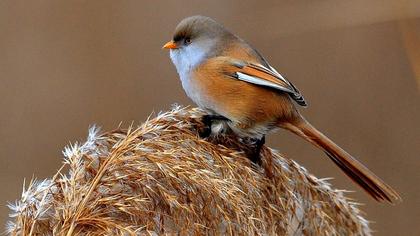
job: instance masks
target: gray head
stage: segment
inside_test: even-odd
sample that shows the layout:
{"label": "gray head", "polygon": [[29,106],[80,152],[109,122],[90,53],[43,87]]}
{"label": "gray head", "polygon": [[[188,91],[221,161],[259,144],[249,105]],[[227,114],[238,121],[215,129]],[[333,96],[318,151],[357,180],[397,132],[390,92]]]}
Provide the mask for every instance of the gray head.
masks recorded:
{"label": "gray head", "polygon": [[165,48],[170,49],[170,56],[177,69],[179,74],[188,72],[203,61],[203,60],[216,54],[221,51],[228,41],[229,42],[236,37],[228,31],[220,24],[208,17],[202,16],[192,16],[182,20],[176,28],[172,40],[163,46]]}

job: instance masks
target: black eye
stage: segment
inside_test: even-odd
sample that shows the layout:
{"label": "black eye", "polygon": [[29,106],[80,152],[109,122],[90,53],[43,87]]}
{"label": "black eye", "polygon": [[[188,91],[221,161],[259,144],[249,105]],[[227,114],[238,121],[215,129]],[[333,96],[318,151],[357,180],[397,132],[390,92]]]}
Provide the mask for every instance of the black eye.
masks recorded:
{"label": "black eye", "polygon": [[191,43],[191,38],[185,38],[184,43],[185,41],[186,46],[187,45]]}

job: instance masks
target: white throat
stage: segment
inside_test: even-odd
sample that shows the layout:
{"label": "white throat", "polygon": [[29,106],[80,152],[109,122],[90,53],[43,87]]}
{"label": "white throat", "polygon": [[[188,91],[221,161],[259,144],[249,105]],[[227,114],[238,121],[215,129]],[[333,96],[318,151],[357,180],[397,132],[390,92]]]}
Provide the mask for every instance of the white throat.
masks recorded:
{"label": "white throat", "polygon": [[183,48],[172,50],[170,52],[170,57],[176,68],[178,73],[183,81],[185,76],[195,69],[205,59],[206,55],[211,48],[211,43],[203,41],[201,42],[195,42],[190,45],[182,47]]}
{"label": "white throat", "polygon": [[185,46],[179,49],[171,50],[170,55],[171,59],[175,66],[179,75],[182,85],[182,86],[188,97],[192,99],[198,106],[203,107],[207,107],[203,99],[201,90],[199,85],[192,78],[192,73],[195,69],[198,66],[208,57],[208,53],[211,49],[212,44],[209,42],[203,41],[197,42],[197,41],[187,46]]}

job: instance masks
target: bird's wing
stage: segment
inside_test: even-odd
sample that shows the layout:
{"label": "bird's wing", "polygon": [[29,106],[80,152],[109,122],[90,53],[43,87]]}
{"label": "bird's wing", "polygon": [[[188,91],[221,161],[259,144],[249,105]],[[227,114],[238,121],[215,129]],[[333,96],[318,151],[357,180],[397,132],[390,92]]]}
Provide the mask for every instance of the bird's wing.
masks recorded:
{"label": "bird's wing", "polygon": [[234,67],[227,70],[226,71],[230,76],[242,81],[266,87],[268,87],[288,93],[299,105],[303,106],[307,106],[307,104],[303,97],[295,86],[289,81],[280,74],[272,67],[268,68],[260,64],[246,62],[246,61],[229,58],[221,58],[224,62],[228,64],[228,67]]}

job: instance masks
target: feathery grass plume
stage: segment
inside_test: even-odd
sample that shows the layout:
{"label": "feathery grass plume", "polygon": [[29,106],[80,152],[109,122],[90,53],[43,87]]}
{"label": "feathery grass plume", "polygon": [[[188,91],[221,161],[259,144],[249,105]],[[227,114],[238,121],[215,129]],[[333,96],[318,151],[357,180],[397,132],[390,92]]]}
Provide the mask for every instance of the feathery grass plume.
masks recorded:
{"label": "feathery grass plume", "polygon": [[[332,189],[328,183],[311,175],[294,161],[284,158],[272,149],[264,147],[262,151],[262,167],[251,164],[244,154],[248,147],[232,135],[228,134],[207,140],[198,137],[197,130],[204,128],[199,117],[204,113],[198,109],[175,107],[171,111],[157,115],[136,128],[119,129],[101,134],[96,127],[90,129],[87,141],[83,144],[74,144],[64,149],[64,167],[53,178],[40,182],[32,181],[22,194],[22,198],[10,207],[12,220],[8,223],[7,232],[12,235],[197,235],[205,234],[220,235],[371,235],[368,222],[363,218],[355,203],[343,196],[343,191]],[[63,173],[66,168],[69,173]]]}

